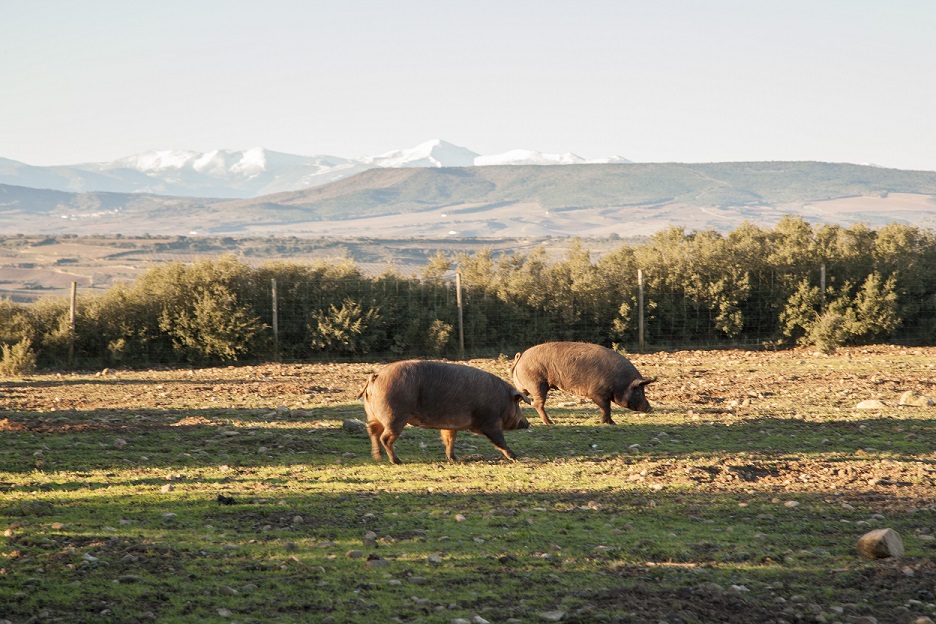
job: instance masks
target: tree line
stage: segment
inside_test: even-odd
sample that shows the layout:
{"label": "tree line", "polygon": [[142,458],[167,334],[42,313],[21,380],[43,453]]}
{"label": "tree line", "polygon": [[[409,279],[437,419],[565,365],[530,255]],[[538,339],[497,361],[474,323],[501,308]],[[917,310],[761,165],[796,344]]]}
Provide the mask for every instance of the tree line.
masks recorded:
{"label": "tree line", "polygon": [[[11,374],[37,367],[179,364],[208,364],[245,360],[345,359],[416,356],[457,357],[461,334],[468,355],[508,354],[546,340],[580,340],[633,349],[638,343],[638,269],[643,277],[644,340],[647,348],[740,346],[780,348],[805,344],[829,351],[839,346],[887,341],[932,344],[936,338],[936,232],[897,223],[874,229],[864,226],[813,225],[800,218],[786,217],[771,229],[746,223],[726,234],[669,227],[639,244],[624,244],[595,259],[581,240],[557,260],[542,251],[494,254],[489,248],[469,254],[435,255],[418,276],[405,276],[393,270],[371,277],[350,261],[312,265],[274,262],[254,268],[230,254],[192,264],[172,263],[152,267],[134,281],[78,298],[73,325],[67,298],[45,298],[27,305],[0,298],[0,373]],[[453,273],[460,274],[464,325],[460,328]]]}

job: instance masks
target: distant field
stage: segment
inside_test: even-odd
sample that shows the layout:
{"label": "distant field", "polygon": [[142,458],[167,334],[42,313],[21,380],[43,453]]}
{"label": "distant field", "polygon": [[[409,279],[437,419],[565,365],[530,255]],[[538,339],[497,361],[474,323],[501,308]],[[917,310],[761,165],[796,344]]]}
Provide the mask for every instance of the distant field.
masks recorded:
{"label": "distant field", "polygon": [[[328,238],[302,239],[297,238],[159,237],[64,237],[23,236],[0,238],[0,295],[24,302],[48,295],[65,295],[75,281],[80,292],[102,291],[119,282],[131,281],[151,266],[169,262],[193,262],[231,252],[253,266],[270,261],[286,261],[303,264],[352,258],[364,272],[376,274],[393,267],[404,274],[417,273],[439,250],[448,255],[459,252],[472,253],[487,246],[496,251],[528,251],[536,247],[544,247],[549,255],[560,256],[572,242],[571,238],[411,239]],[[589,239],[587,246],[597,255],[622,244],[622,239]]]}

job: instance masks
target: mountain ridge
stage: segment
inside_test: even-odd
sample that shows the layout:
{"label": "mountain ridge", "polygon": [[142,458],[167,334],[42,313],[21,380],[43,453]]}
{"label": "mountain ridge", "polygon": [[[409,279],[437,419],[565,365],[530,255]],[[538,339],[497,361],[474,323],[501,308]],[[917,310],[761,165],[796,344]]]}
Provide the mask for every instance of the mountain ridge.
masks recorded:
{"label": "mountain ridge", "polygon": [[687,164],[673,163],[575,164],[558,167],[529,165],[462,167],[373,168],[328,184],[253,198],[197,198],[135,193],[71,193],[39,190],[0,184],[0,229],[16,233],[172,234],[416,237],[557,236],[594,236],[651,234],[670,225],[727,231],[746,221],[770,227],[785,215],[799,216],[815,223],[884,225],[891,222],[931,226],[936,212],[936,172],[918,172],[848,164],[779,161],[768,162]]}
{"label": "mountain ridge", "polygon": [[[434,139],[410,148],[394,150],[379,155],[348,158],[328,155],[302,156],[255,147],[242,150],[217,149],[207,152],[187,150],[150,150],[107,162],[39,167],[0,157],[0,184],[74,192],[152,193],[193,197],[250,198],[325,184],[374,168],[478,166],[535,164],[546,165],[580,164],[588,161],[571,153],[545,154],[529,150],[517,150],[486,156],[439,139]],[[596,162],[630,162],[616,156]]]}

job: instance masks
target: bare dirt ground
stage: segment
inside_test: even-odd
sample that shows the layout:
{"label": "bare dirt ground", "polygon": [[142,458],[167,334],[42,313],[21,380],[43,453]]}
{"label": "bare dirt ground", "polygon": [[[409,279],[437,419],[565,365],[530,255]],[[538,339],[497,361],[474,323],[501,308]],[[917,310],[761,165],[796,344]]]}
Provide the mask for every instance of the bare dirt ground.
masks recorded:
{"label": "bare dirt ground", "polygon": [[[893,432],[901,442],[931,443],[933,448],[918,457],[929,466],[870,461],[887,454],[894,441],[879,437],[866,440],[869,451],[857,450],[858,464],[848,464],[849,457],[837,457],[838,470],[808,469],[809,458],[786,457],[782,471],[769,470],[756,481],[784,486],[792,475],[811,474],[811,479],[796,479],[831,489],[852,487],[862,480],[900,481],[902,473],[927,474],[936,469],[936,428],[930,427],[936,408],[899,408],[899,397],[907,391],[936,398],[936,347],[915,348],[876,346],[844,349],[830,356],[807,350],[763,352],[733,350],[664,352],[629,356],[644,376],[658,379],[646,392],[654,407],[653,417],[731,426],[753,421],[799,424],[837,419],[848,422],[859,440],[863,431],[879,418],[894,419]],[[142,370],[118,369],[38,374],[26,382],[0,383],[0,411],[34,413],[19,424],[10,419],[0,426],[52,430],[72,411],[146,409],[288,409],[301,415],[302,411],[350,404],[350,413],[357,412],[357,396],[368,375],[380,369],[383,363],[272,363],[221,367]],[[598,410],[589,400],[553,390],[546,409],[570,409],[589,424],[598,424]],[[726,468],[706,477],[704,481],[727,488],[744,486],[745,480]],[[503,356],[499,360],[479,359],[466,362],[509,379],[509,360]],[[900,492],[910,498],[936,497],[936,491],[924,481]],[[878,410],[857,410],[857,404],[865,400],[881,400],[886,407]],[[677,472],[659,475],[663,482],[682,479]],[[626,412],[614,405],[614,418],[620,423]],[[540,421],[531,408],[527,415],[535,427]],[[901,423],[896,414],[912,414],[914,419]],[[689,481],[700,482],[697,474]]]}
{"label": "bare dirt ground", "polygon": [[[899,407],[900,396],[909,391],[936,398],[936,348],[874,347],[844,349],[830,356],[806,350],[771,352],[729,351],[688,351],[631,355],[643,376],[659,378],[646,392],[656,410],[650,416],[628,415],[616,407],[613,416],[625,428],[645,417],[662,427],[669,423],[700,423],[698,439],[682,442],[660,435],[640,441],[641,453],[629,461],[622,480],[655,488],[684,488],[688,496],[701,491],[739,497],[761,495],[774,496],[778,515],[789,512],[796,496],[809,496],[844,510],[866,509],[883,518],[882,523],[866,522],[869,529],[885,526],[890,517],[910,518],[902,535],[910,547],[932,554],[936,522],[936,407]],[[346,406],[348,417],[365,418],[355,399],[368,374],[379,369],[381,363],[273,363],[200,369],[114,370],[39,374],[25,381],[0,381],[0,431],[62,431],[74,427],[108,427],[107,418],[75,425],[68,413],[101,410],[172,410],[226,408],[288,411],[296,417],[316,408]],[[589,598],[596,604],[623,605],[636,613],[655,614],[666,605],[682,605],[699,621],[724,622],[758,621],[927,622],[913,618],[936,600],[936,565],[929,556],[848,569],[851,584],[834,590],[851,597],[868,591],[918,597],[910,606],[902,599],[886,607],[893,620],[879,613],[866,619],[818,619],[778,585],[774,612],[726,594],[671,596],[647,587],[645,592],[602,592]],[[586,400],[554,391],[548,403],[560,421],[572,417],[590,425],[598,425],[598,409]],[[509,362],[505,357],[468,362],[508,378]],[[884,405],[872,410],[856,408],[864,400],[880,400]],[[531,409],[526,413],[534,427],[542,426]],[[145,419],[128,427],[146,427]],[[622,577],[637,572],[621,569]]]}

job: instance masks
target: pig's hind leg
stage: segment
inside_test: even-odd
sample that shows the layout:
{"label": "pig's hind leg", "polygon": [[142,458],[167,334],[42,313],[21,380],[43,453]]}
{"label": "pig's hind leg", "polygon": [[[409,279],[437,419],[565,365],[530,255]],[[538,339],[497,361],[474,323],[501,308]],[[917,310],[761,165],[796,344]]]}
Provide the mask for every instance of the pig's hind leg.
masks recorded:
{"label": "pig's hind leg", "polygon": [[380,422],[376,420],[368,422],[368,431],[371,441],[371,448],[372,456],[375,461],[381,461],[381,455],[380,446],[382,445],[386,452],[391,463],[397,464],[401,463],[393,448],[394,441],[399,437],[399,432],[394,431],[392,426],[385,426]]}
{"label": "pig's hind leg", "polygon": [[533,400],[533,406],[539,414],[543,422],[547,425],[552,425],[552,422],[545,410],[545,402],[550,388],[548,383],[544,382],[534,386],[532,391],[529,392]]}
{"label": "pig's hind leg", "polygon": [[396,453],[393,446],[395,441],[399,436],[399,433],[388,427],[384,431],[380,437],[380,441],[382,444],[388,455],[389,461],[394,464],[400,464],[401,462]]}
{"label": "pig's hind leg", "polygon": [[367,423],[367,428],[371,443],[371,454],[374,461],[380,462],[382,458],[379,439],[384,430],[383,424],[378,421],[374,420]]}

